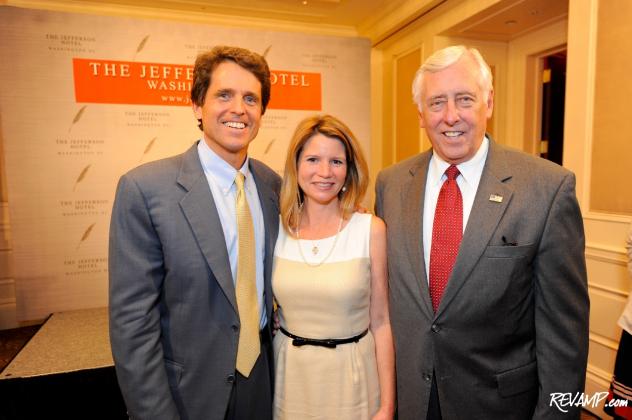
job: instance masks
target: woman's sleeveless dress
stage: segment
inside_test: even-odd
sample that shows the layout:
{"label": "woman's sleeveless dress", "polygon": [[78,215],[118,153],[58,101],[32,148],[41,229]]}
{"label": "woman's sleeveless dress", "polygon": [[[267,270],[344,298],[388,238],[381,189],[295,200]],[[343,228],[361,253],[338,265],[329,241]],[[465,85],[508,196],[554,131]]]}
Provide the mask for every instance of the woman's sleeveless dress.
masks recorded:
{"label": "woman's sleeveless dress", "polygon": [[[371,290],[369,244],[370,240],[371,214],[354,213],[346,226],[335,236],[315,241],[294,239],[280,227],[274,255],[273,290],[279,309],[281,326],[293,335],[312,339],[347,338],[357,336],[369,328],[369,307]],[[344,344],[329,348],[306,345],[298,347],[292,344],[292,339],[278,330],[273,341],[276,372],[274,402],[274,419],[351,419],[355,420],[370,419],[378,409],[380,398],[374,339],[370,331],[356,343]],[[313,265],[321,262],[335,244],[335,248],[320,266],[308,266],[303,258]],[[319,248],[318,254],[314,256],[311,251],[316,242]],[[299,250],[299,243],[303,254]]]}

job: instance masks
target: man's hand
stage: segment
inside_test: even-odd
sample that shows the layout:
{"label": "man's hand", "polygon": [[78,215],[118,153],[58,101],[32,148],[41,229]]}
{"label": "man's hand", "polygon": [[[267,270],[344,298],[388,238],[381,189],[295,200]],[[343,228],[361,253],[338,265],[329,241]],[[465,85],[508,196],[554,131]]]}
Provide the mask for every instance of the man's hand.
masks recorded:
{"label": "man's hand", "polygon": [[278,313],[278,306],[276,302],[277,301],[274,301],[273,320],[273,326],[272,335],[274,336],[280,327],[280,323]]}

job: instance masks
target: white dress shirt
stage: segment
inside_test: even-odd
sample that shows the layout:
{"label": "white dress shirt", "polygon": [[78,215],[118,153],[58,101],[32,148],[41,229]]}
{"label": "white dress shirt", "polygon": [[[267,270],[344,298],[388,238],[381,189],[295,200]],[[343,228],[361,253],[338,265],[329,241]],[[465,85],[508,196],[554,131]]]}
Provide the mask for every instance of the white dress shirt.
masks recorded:
{"label": "white dress shirt", "polygon": [[[435,211],[440,190],[443,183],[447,178],[445,172],[450,165],[442,159],[434,152],[429,163],[425,190],[423,216],[423,235],[424,257],[426,271],[427,281],[429,281],[429,271],[430,253],[432,241],[432,235]],[[463,207],[463,230],[465,231],[476,193],[485,163],[489,147],[489,141],[485,136],[476,154],[469,160],[460,164],[456,165],[460,173],[457,177],[457,183],[461,192]]]}
{"label": "white dress shirt", "polygon": [[[238,171],[220,157],[201,139],[198,144],[198,154],[213,197],[214,202],[217,209],[222,227],[227,250],[234,284],[236,284],[238,251],[238,236],[236,214],[236,197],[237,189],[234,180]],[[247,157],[240,171],[244,174],[245,180],[244,188],[252,217],[254,229],[256,246],[255,254],[256,260],[256,279],[257,295],[260,313],[260,328],[264,327],[267,321],[264,300],[264,279],[265,231],[263,216],[255,181],[249,170],[249,160]]]}

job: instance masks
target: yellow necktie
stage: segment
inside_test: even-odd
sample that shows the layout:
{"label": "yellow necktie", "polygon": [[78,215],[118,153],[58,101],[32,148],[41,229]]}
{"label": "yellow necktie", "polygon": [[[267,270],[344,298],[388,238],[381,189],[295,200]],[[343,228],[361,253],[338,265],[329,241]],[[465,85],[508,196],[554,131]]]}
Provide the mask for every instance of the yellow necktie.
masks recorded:
{"label": "yellow necktie", "polygon": [[236,368],[243,376],[248,377],[257,359],[260,352],[259,327],[259,314],[256,284],[256,270],[254,229],[251,215],[244,188],[244,176],[241,172],[237,172],[235,183],[237,187],[236,208],[238,235],[238,255],[237,266],[236,297],[241,327],[239,337]]}

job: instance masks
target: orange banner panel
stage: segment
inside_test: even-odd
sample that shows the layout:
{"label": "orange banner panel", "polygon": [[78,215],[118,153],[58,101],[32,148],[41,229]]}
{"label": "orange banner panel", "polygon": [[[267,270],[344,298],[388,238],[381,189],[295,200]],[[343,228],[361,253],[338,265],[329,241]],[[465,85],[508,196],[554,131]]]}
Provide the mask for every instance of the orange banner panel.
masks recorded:
{"label": "orange banner panel", "polygon": [[[193,72],[193,66],[182,65],[73,58],[73,71],[76,103],[134,104],[149,105],[171,105],[190,106],[190,94]],[[271,99],[268,109],[303,110],[322,110],[321,75],[317,73],[308,73],[284,71],[271,71]]]}
{"label": "orange banner panel", "polygon": [[313,110],[320,111],[322,108],[322,102],[321,75],[318,73],[310,73],[283,71],[275,70],[271,72],[271,81],[272,85],[270,102],[267,108],[274,109],[297,110]]}
{"label": "orange banner panel", "polygon": [[192,80],[192,66],[105,60],[83,59],[74,58],[73,63],[73,69],[75,89],[75,98],[77,102],[119,104],[170,105],[190,105],[190,92]]}

